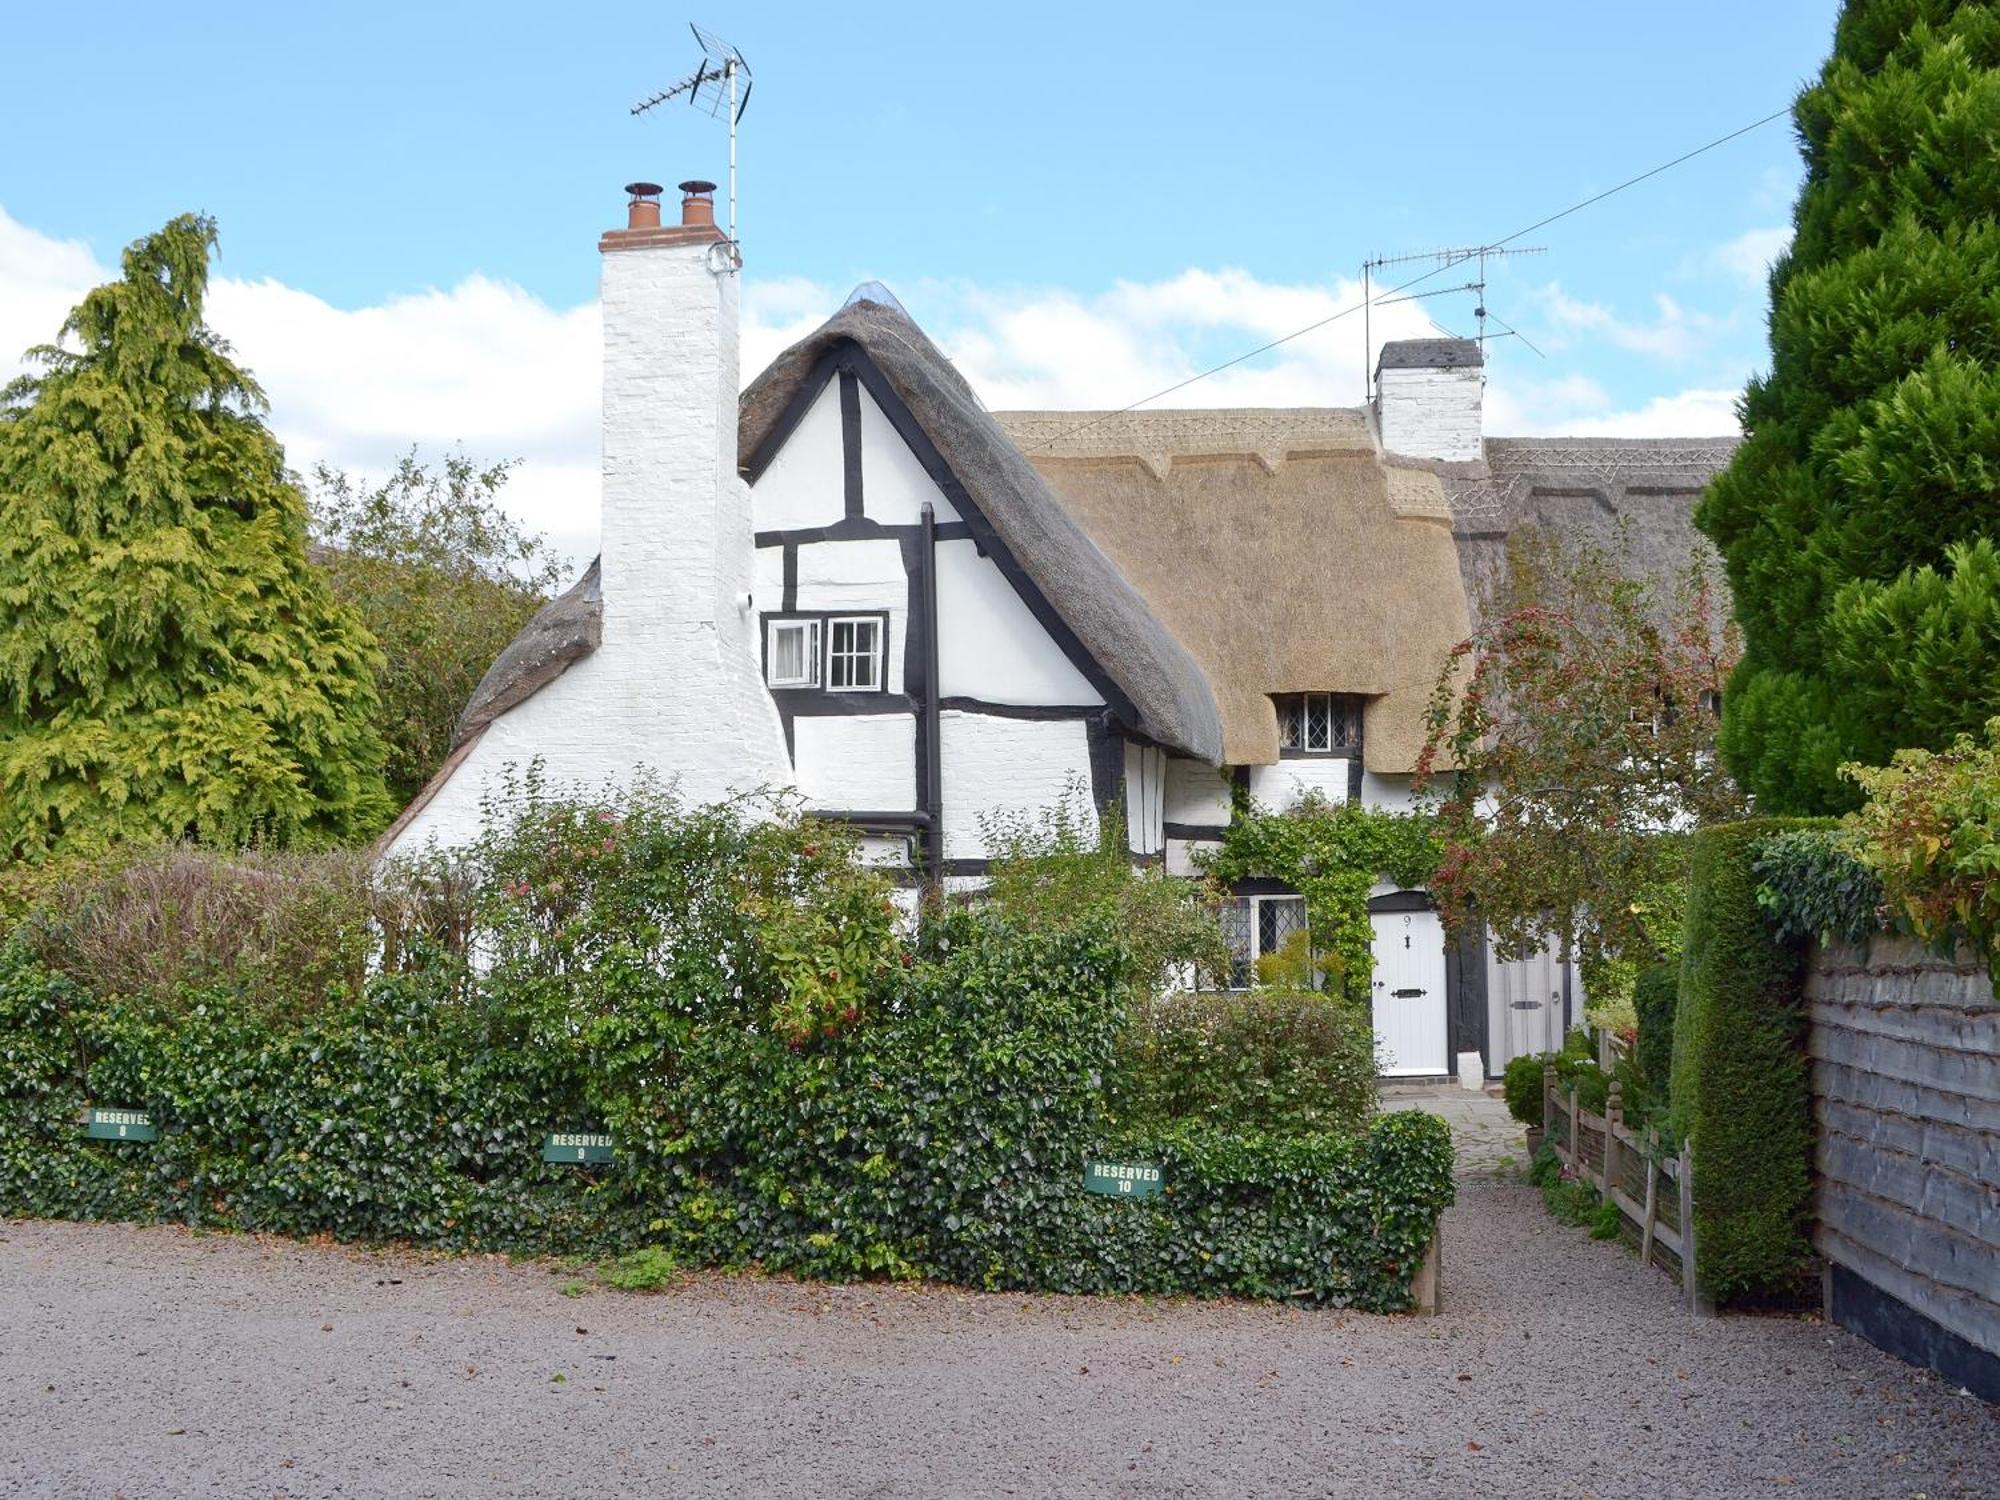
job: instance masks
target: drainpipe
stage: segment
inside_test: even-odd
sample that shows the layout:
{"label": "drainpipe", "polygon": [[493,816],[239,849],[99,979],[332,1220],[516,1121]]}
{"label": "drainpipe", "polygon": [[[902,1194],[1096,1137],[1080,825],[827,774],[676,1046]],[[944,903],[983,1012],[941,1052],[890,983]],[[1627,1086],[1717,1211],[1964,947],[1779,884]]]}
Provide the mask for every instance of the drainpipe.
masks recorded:
{"label": "drainpipe", "polygon": [[921,506],[919,558],[920,572],[920,605],[925,621],[921,636],[923,697],[921,706],[924,748],[919,805],[928,822],[923,833],[926,872],[934,894],[941,896],[943,885],[942,779],[941,775],[939,635],[936,584],[936,524],[933,506],[928,501]]}

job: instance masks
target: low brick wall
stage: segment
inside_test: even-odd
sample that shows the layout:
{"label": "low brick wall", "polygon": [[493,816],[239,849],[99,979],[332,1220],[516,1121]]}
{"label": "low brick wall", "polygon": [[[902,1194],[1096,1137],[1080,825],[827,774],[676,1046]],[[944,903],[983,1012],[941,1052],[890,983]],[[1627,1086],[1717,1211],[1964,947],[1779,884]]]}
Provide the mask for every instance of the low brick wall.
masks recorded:
{"label": "low brick wall", "polygon": [[1903,1357],[1929,1366],[1990,1399],[2000,1399],[2000,1008],[1984,966],[1940,957],[1909,941],[1884,937],[1865,946],[1835,945],[1814,950],[1807,980],[1816,1138],[1815,1245],[1828,1264],[1828,1315]]}

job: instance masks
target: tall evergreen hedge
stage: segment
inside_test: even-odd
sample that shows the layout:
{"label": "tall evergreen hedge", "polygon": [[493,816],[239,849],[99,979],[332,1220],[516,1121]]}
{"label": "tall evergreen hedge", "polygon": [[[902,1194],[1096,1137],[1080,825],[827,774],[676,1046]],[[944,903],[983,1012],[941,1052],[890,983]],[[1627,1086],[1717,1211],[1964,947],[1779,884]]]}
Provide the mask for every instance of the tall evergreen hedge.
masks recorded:
{"label": "tall evergreen hedge", "polygon": [[1820,78],[1794,106],[1805,166],[1792,245],[1771,274],[1771,373],[1750,383],[1742,407],[1747,439],[1702,502],[1696,520],[1723,552],[1747,649],[1726,697],[1721,747],[1737,779],[1768,813],[1841,812],[1859,797],[1836,773],[1845,760],[1882,764],[1897,747],[1939,748],[2000,712],[2000,205],[2000,5],[1949,0],[1849,0]]}
{"label": "tall evergreen hedge", "polygon": [[1697,1274],[1704,1292],[1721,1302],[1790,1293],[1808,1262],[1812,1128],[1803,1001],[1803,946],[1779,939],[1758,903],[1755,861],[1766,838],[1796,824],[1791,820],[1755,819],[1703,829],[1694,836],[1679,996],[1672,1041],[1671,1104],[1674,1124],[1693,1147]]}
{"label": "tall evergreen hedge", "polygon": [[59,331],[63,343],[29,351],[42,368],[0,396],[0,788],[0,860],[38,858],[123,840],[314,845],[357,841],[377,831],[392,812],[382,780],[373,641],[306,558],[306,501],[286,471],[283,450],[261,420],[264,395],[202,320],[214,223],[184,215],[124,251],[122,277],[87,294]]}

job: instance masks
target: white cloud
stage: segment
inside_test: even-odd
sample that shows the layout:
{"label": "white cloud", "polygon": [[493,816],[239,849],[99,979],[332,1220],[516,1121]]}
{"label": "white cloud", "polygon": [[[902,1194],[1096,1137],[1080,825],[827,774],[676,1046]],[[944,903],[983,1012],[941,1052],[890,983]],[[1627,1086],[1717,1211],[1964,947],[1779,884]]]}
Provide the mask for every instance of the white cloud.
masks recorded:
{"label": "white cloud", "polygon": [[1541,290],[1539,298],[1556,328],[1550,343],[1562,350],[1573,346],[1571,335],[1581,334],[1599,336],[1619,348],[1675,363],[1684,363],[1708,351],[1718,335],[1734,327],[1735,319],[1688,312],[1663,291],[1654,293],[1656,317],[1650,323],[1623,320],[1602,304],[1572,298],[1555,282]]}
{"label": "white cloud", "polygon": [[1771,266],[1792,240],[1792,229],[1788,226],[1771,226],[1751,229],[1714,249],[1707,258],[1710,266],[1761,290],[1764,286]]}
{"label": "white cloud", "polygon": [[[511,510],[578,560],[596,548],[599,461],[600,331],[596,304],[555,309],[517,286],[476,275],[451,288],[402,295],[373,306],[344,310],[278,281],[215,280],[209,318],[272,398],[271,423],[299,472],[320,461],[361,473],[380,473],[413,444],[432,455],[457,443],[477,460],[521,459],[504,497]],[[1421,302],[1376,308],[1365,352],[1358,283],[1283,284],[1230,268],[1189,270],[1156,282],[1120,282],[1093,296],[1052,288],[998,289],[933,280],[894,289],[991,407],[1113,408],[1162,391],[1250,348],[1331,317],[1324,326],[1167,396],[1163,406],[1356,405],[1363,398],[1365,357],[1389,339],[1435,335]],[[1733,431],[1736,388],[1691,388],[1621,410],[1599,383],[1580,373],[1538,379],[1510,349],[1491,371],[1489,432],[1694,436]],[[82,244],[45,236],[0,212],[0,383],[16,371],[11,356],[29,344],[49,340],[82,292],[114,273]],[[1654,323],[1631,325],[1552,286],[1546,303],[1566,342],[1686,359],[1718,325],[1661,296]],[[754,279],[744,284],[742,368],[747,379],[838,307],[845,291],[799,279]]]}

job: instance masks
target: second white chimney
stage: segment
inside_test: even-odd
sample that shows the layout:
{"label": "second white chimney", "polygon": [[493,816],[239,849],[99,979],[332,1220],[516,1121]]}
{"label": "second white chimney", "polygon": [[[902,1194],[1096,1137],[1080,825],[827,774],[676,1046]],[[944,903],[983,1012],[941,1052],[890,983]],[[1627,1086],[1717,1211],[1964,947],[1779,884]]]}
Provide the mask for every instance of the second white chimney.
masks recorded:
{"label": "second white chimney", "polygon": [[1387,452],[1411,457],[1453,461],[1476,460],[1482,456],[1482,416],[1483,362],[1479,344],[1466,338],[1394,341],[1383,344],[1376,372],[1374,411],[1382,447]]}

